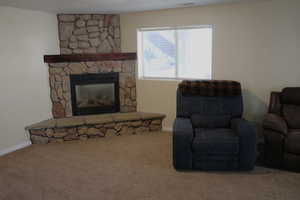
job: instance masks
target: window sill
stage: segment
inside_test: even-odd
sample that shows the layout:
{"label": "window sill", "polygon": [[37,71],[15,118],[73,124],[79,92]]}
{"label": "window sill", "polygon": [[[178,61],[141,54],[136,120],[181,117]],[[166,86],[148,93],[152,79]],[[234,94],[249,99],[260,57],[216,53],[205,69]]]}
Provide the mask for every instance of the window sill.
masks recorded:
{"label": "window sill", "polygon": [[154,80],[159,81],[174,81],[179,82],[185,80],[200,80],[198,81],[203,80],[212,80],[212,78],[204,79],[187,78],[174,78],[158,77],[138,77],[138,80],[143,80],[141,81],[145,80],[156,81]]}

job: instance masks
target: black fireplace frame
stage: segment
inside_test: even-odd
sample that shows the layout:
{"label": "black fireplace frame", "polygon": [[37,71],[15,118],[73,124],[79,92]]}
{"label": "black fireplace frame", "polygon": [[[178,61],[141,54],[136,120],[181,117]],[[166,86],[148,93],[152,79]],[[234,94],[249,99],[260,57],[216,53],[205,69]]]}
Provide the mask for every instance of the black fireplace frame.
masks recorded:
{"label": "black fireplace frame", "polygon": [[[111,73],[88,74],[70,75],[71,96],[72,106],[72,110],[73,116],[84,115],[95,114],[112,113],[119,112],[120,110],[119,89],[119,73],[117,72],[110,72]],[[112,106],[90,107],[82,108],[77,107],[76,92],[76,85],[100,84],[103,83],[101,84],[109,83],[113,83],[114,85],[115,100],[115,104]]]}

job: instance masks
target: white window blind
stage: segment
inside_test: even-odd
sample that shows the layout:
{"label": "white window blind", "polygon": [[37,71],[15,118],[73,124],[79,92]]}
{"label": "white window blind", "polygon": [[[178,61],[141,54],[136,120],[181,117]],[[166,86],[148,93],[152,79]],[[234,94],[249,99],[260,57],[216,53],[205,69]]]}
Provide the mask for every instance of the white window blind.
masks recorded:
{"label": "white window blind", "polygon": [[212,75],[212,37],[213,33],[212,26],[206,26],[187,27],[165,28],[143,28],[138,30],[138,60],[139,64],[138,71],[139,78],[144,79],[211,79]]}

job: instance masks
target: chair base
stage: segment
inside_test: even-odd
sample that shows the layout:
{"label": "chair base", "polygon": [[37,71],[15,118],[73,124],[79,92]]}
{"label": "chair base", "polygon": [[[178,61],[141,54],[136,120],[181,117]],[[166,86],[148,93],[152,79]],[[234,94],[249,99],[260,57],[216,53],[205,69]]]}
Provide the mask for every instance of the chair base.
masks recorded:
{"label": "chair base", "polygon": [[210,170],[217,171],[230,171],[239,170],[239,162],[237,161],[215,161],[209,160],[211,161],[195,161],[193,164],[193,169],[201,170],[206,171],[212,171]]}
{"label": "chair base", "polygon": [[283,166],[285,170],[286,169],[290,171],[296,172],[300,172],[300,155],[293,154],[289,153],[285,153],[284,156],[284,162]]}

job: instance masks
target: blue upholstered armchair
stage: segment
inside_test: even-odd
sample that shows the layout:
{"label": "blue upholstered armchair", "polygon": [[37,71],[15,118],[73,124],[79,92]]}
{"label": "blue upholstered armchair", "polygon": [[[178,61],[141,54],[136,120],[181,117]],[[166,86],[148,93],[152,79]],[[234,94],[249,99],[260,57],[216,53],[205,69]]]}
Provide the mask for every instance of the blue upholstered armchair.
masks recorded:
{"label": "blue upholstered armchair", "polygon": [[242,118],[243,106],[240,83],[233,81],[184,81],[179,84],[177,91],[177,115],[173,129],[173,164],[175,169],[182,170],[188,169],[209,170],[253,170],[256,158],[256,133],[254,127],[248,122]]}

